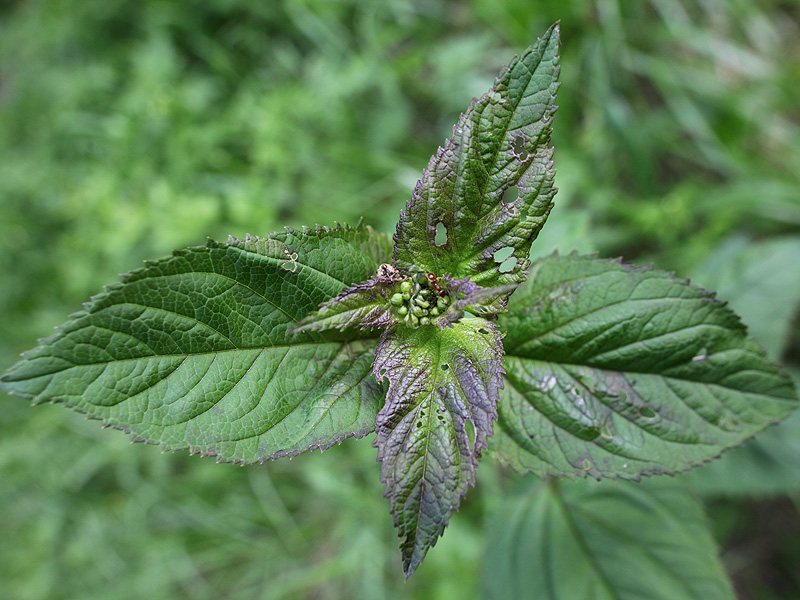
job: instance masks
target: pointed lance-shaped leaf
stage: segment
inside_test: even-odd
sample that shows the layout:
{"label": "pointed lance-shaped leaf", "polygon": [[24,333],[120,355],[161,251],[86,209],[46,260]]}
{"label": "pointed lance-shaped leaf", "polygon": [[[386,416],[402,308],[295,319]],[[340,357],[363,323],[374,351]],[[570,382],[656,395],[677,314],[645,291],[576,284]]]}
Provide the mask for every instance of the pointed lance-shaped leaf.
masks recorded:
{"label": "pointed lance-shaped leaf", "polygon": [[128,274],[90,302],[2,377],[3,389],[38,402],[57,401],[130,433],[133,439],[157,443],[167,450],[186,448],[227,461],[247,463],[327,447],[349,436],[363,436],[374,429],[374,420],[383,400],[383,390],[370,374],[377,339],[335,333],[289,333],[290,327],[346,286],[367,279],[390,252],[389,238],[364,227],[339,227],[277,233],[265,238],[251,237],[182,250]]}
{"label": "pointed lance-shaped leaf", "polygon": [[399,321],[391,301],[392,296],[397,294],[398,279],[384,277],[377,277],[346,289],[334,298],[324,303],[319,310],[308,315],[293,328],[292,332],[313,331],[320,331],[332,329],[344,330],[350,327],[371,328],[385,328]]}
{"label": "pointed lance-shaped leaf", "polygon": [[[378,414],[376,444],[381,462],[381,480],[386,483],[386,493],[400,538],[404,570],[408,578],[422,561],[427,551],[443,532],[453,511],[457,509],[469,486],[474,484],[478,455],[486,446],[496,414],[496,402],[502,375],[502,350],[501,337],[494,324],[480,318],[466,318],[442,329],[431,325],[414,329],[398,326],[386,330],[378,347],[374,368],[375,377],[386,377],[389,381],[386,404]],[[468,421],[474,430],[473,440],[467,428]]]}
{"label": "pointed lance-shaped leaf", "polygon": [[504,311],[505,299],[517,288],[517,284],[513,284],[484,288],[467,279],[456,280],[448,277],[443,277],[449,297],[454,298],[444,314],[433,322],[440,327],[448,326],[462,318],[466,309],[478,315],[485,316],[495,316],[499,313]]}
{"label": "pointed lance-shaped leaf", "polygon": [[520,470],[546,475],[636,478],[640,476],[681,471],[708,460],[796,410],[799,402],[793,383],[749,337],[736,314],[709,293],[667,273],[589,257],[556,255],[534,262],[528,282],[513,296],[510,310],[498,319],[504,331],[506,382],[502,395],[493,447],[501,459]]}
{"label": "pointed lance-shaped leaf", "polygon": [[[488,93],[473,102],[454,127],[452,136],[431,160],[397,226],[394,257],[397,266],[408,269],[415,265],[432,272],[459,278],[467,277],[484,287],[523,282],[529,263],[529,249],[549,214],[556,189],[553,185],[552,149],[549,145],[559,70],[558,59],[559,28],[557,23],[532,47],[505,69]],[[519,197],[507,203],[503,202],[504,194],[516,185]],[[498,257],[509,248],[514,252],[499,265]],[[437,245],[437,229],[446,234],[446,240]]]}

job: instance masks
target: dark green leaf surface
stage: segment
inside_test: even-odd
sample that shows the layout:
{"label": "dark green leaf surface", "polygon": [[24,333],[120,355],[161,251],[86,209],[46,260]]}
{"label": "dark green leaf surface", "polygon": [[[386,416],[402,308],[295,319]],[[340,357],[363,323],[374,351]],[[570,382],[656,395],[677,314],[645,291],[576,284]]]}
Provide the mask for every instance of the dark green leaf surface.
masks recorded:
{"label": "dark green leaf surface", "polygon": [[[474,484],[478,455],[486,447],[496,415],[496,404],[502,373],[502,339],[494,324],[479,318],[467,318],[444,328],[429,326],[412,329],[401,326],[387,330],[379,345],[374,367],[375,377],[387,377],[389,384],[386,403],[378,415],[376,444],[381,462],[381,480],[386,483],[386,497],[390,499],[392,515],[402,541],[403,566],[407,577],[418,567],[428,550],[442,534],[452,513],[459,505],[469,486]],[[470,433],[466,427],[469,422],[474,433]]]}
{"label": "dark green leaf surface", "polygon": [[230,239],[227,244],[209,242],[207,246],[182,250],[128,274],[90,302],[7,373],[2,380],[4,389],[37,402],[58,401],[116,427],[129,431],[134,439],[158,443],[165,449],[188,449],[227,461],[252,462],[329,446],[349,436],[361,436],[372,431],[383,393],[370,373],[376,340],[324,337],[318,333],[289,334],[288,328],[344,287],[369,277],[388,254],[389,240],[368,228],[335,227],[272,234],[269,238]]}
{"label": "dark green leaf surface", "polygon": [[[800,239],[794,238],[755,242],[735,236],[720,246],[708,260],[695,271],[693,280],[718,291],[747,324],[751,335],[764,347],[770,357],[779,359],[785,349],[793,318],[800,303]],[[783,422],[728,452],[719,460],[686,474],[695,489],[708,495],[758,495],[783,493],[800,490],[800,413],[795,412]]]}
{"label": "dark green leaf surface", "polygon": [[[485,288],[523,281],[528,264],[529,249],[550,211],[555,190],[553,186],[552,148],[548,147],[557,88],[559,28],[554,24],[539,42],[507,67],[487,94],[473,102],[454,128],[452,136],[431,160],[398,223],[394,258],[398,266],[408,268],[415,265],[438,274],[446,274],[458,278],[468,277]],[[518,198],[509,204],[502,201],[504,193],[512,186],[518,186]],[[499,261],[494,257],[505,249],[513,249],[513,254]],[[447,240],[437,245],[437,229],[445,229]]]}
{"label": "dark green leaf surface", "polygon": [[555,475],[636,478],[643,474],[672,473],[710,459],[790,413],[799,404],[792,381],[765,358],[763,351],[746,336],[746,330],[734,313],[708,293],[666,273],[629,267],[615,262],[573,255],[551,257],[535,262],[523,293],[514,296],[512,309],[499,320],[505,331],[506,383],[498,409],[499,420],[493,445],[502,459],[521,471]]}
{"label": "dark green leaf surface", "polygon": [[734,594],[721,565],[700,504],[672,480],[659,479],[639,483],[623,482],[565,482],[559,485],[539,485],[532,493],[503,504],[490,523],[487,537],[490,541],[484,562],[485,597],[491,600],[517,600],[521,598],[546,600],[734,600]]}

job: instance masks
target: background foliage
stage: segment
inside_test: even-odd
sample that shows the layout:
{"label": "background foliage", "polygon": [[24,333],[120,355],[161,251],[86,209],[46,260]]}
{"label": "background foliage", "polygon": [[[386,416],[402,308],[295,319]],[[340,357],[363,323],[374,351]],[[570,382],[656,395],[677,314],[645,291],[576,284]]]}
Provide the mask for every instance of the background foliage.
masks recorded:
{"label": "background foliage", "polygon": [[[0,365],[6,366],[117,274],[178,247],[296,225],[365,219],[379,230],[391,230],[419,174],[470,99],[490,86],[494,73],[559,18],[562,22],[562,82],[554,138],[558,171],[556,206],[532,253],[574,250],[657,264],[715,289],[741,313],[760,342],[789,369],[800,369],[800,123],[800,4],[774,0],[530,1],[524,0],[286,0],[281,2],[84,0],[7,1],[0,4]],[[0,598],[480,598],[485,528],[503,497],[527,493],[518,478],[484,460],[476,487],[414,579],[402,585],[396,539],[378,480],[374,449],[364,441],[261,466],[242,468],[138,445],[56,406],[36,408],[3,396],[0,447]],[[703,496],[722,557],[742,599],[800,599],[800,418],[795,417],[716,463],[681,477]]]}

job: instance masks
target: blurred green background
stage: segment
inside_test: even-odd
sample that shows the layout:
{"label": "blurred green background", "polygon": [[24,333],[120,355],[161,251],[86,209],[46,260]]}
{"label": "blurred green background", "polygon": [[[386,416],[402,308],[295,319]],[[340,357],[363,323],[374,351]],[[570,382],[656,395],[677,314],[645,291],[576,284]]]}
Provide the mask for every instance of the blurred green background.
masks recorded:
{"label": "blurred green background", "polygon": [[[1,0],[0,16],[0,364],[3,368],[116,276],[177,247],[293,226],[358,221],[390,232],[424,165],[472,98],[486,91],[500,67],[528,46],[555,20],[562,20],[562,81],[554,137],[560,194],[549,222],[533,250],[539,255],[575,249],[668,269],[715,289],[736,308],[771,355],[796,374],[800,356],[800,2],[769,0],[383,0],[81,0]],[[0,429],[0,599],[302,599],[481,599],[480,567],[487,523],[502,497],[513,494],[519,479],[484,459],[478,480],[447,532],[409,583],[403,584],[395,535],[369,441],[348,442],[325,453],[243,468],[137,444],[57,406],[37,407],[3,395]],[[703,496],[727,568],[742,600],[800,599],[800,420],[796,417],[720,461],[683,477]]]}

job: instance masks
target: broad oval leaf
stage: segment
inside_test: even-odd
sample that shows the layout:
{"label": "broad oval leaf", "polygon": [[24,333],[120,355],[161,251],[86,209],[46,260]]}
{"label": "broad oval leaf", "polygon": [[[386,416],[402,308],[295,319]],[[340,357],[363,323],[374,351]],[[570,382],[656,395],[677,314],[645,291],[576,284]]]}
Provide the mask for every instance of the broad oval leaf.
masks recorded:
{"label": "broad oval leaf", "polygon": [[499,406],[499,419],[493,444],[501,459],[520,470],[553,475],[636,478],[640,476],[680,471],[708,460],[788,415],[799,404],[792,381],[766,358],[762,350],[747,335],[736,314],[710,294],[664,272],[634,268],[612,261],[574,256],[552,256],[536,262],[522,294],[513,298],[513,309],[501,316],[500,325],[506,332],[506,383]]}
{"label": "broad oval leaf", "polygon": [[[496,414],[496,404],[502,373],[502,351],[501,336],[493,324],[481,318],[467,318],[442,328],[431,325],[413,329],[402,326],[386,329],[377,351],[374,369],[375,377],[386,377],[389,381],[386,403],[377,416],[376,444],[381,462],[381,481],[386,483],[385,496],[390,500],[393,517],[400,536],[404,570],[407,578],[411,575],[444,530],[453,511],[457,509],[469,486],[474,484],[478,455],[486,448]],[[474,437],[467,431],[468,422],[474,430]]]}
{"label": "broad oval leaf", "polygon": [[231,461],[247,463],[329,446],[350,436],[362,436],[371,431],[384,394],[370,373],[376,340],[310,333],[289,334],[290,327],[345,286],[368,278],[386,258],[390,247],[388,239],[366,227],[338,227],[277,233],[265,238],[253,237],[182,250],[130,273],[86,304],[84,312],[79,312],[2,377],[2,385],[8,392],[40,402],[60,402],[130,433],[133,439],[159,444],[165,449],[185,449]]}
{"label": "broad oval leaf", "polygon": [[660,478],[644,482],[568,482],[538,486],[533,492],[505,503],[490,521],[487,536],[489,543],[484,562],[485,597],[491,600],[514,600],[534,597],[540,600],[641,600],[734,600],[733,591],[720,562],[700,503],[673,481]]}
{"label": "broad oval leaf", "polygon": [[[454,128],[452,136],[431,160],[397,225],[394,259],[399,267],[410,268],[415,265],[432,272],[460,278],[468,277],[484,288],[523,281],[529,264],[528,255],[530,247],[549,214],[555,192],[553,185],[552,149],[549,145],[559,71],[558,58],[559,28],[557,24],[549,29],[538,43],[508,65],[487,94],[472,103]],[[505,192],[514,186],[518,187],[518,198],[507,203],[502,202]],[[447,238],[437,245],[437,229]]]}

